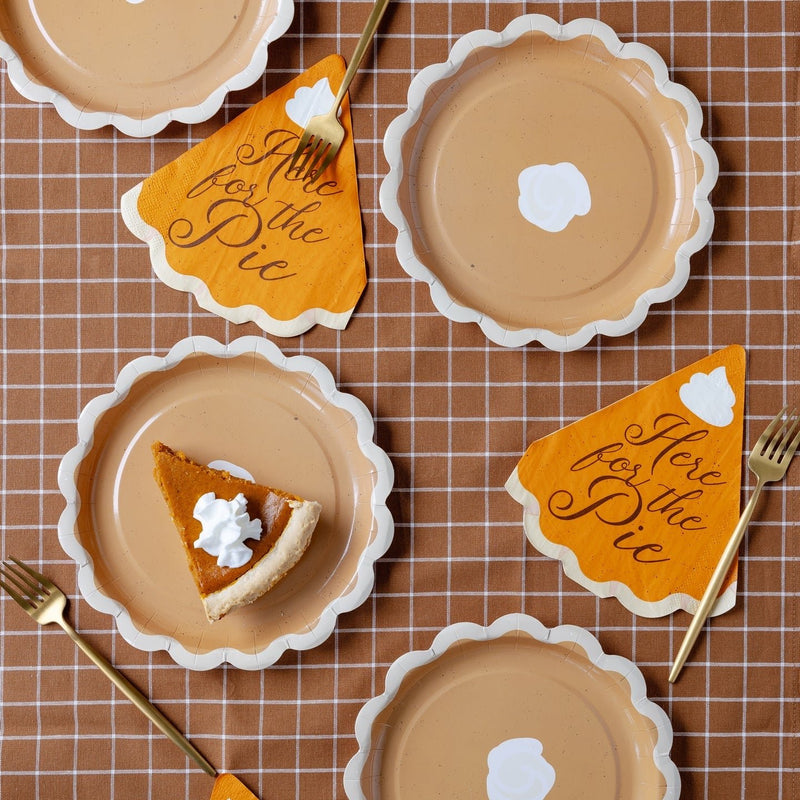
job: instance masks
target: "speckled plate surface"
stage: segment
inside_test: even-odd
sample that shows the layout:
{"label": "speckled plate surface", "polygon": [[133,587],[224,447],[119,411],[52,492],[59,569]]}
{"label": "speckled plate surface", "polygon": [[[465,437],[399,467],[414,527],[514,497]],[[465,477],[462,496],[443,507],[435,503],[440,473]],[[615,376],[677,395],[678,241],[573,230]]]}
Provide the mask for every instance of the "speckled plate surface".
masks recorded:
{"label": "speckled plate surface", "polygon": [[643,676],[629,659],[604,654],[597,640],[585,630],[570,625],[548,629],[528,615],[511,614],[486,627],[461,622],[442,630],[429,650],[409,652],[389,667],[385,693],[369,701],[358,714],[355,726],[359,749],[345,769],[344,786],[349,800],[418,800],[422,798],[487,798],[491,800],[572,800],[591,797],[596,800],[676,800],[680,793],[680,776],[669,756],[673,733],[666,714],[647,698]]}
{"label": "speckled plate surface", "polygon": [[[320,362],[303,356],[285,358],[274,344],[257,337],[244,337],[226,345],[199,336],[180,341],[164,358],[142,357],[122,369],[113,392],[93,399],[80,415],[78,444],[62,459],[58,483],[68,503],[59,522],[59,538],[66,552],[79,563],[79,590],[90,605],[113,616],[124,639],[142,650],[166,649],[179,665],[204,670],[226,662],[249,670],[269,666],[288,649],[304,650],[322,643],[332,631],[338,614],[355,608],[369,596],[374,580],[374,562],[392,542],[393,522],[385,503],[394,479],[389,457],[372,442],[374,426],[369,412],[359,399],[336,390],[331,374]],[[248,470],[255,480],[321,502],[323,511],[309,547],[299,563],[264,597],[212,624],[208,622],[187,565],[183,547],[153,475],[152,442],[161,441],[206,464],[220,459]]]}
{"label": "speckled plate surface", "polygon": [[52,103],[65,121],[79,129],[94,129],[110,124],[130,136],[149,136],[161,130],[172,120],[193,123],[209,119],[219,108],[227,92],[254,84],[266,67],[268,45],[286,31],[294,16],[293,0],[216,0],[210,3],[187,0],[71,0],[67,7],[59,0],[9,0],[0,5],[0,56],[7,62],[9,78],[18,92],[31,101]]}
{"label": "speckled plate surface", "polygon": [[622,43],[610,27],[595,20],[579,19],[562,26],[546,16],[528,15],[515,19],[503,32],[476,31],[459,39],[446,62],[426,67],[411,81],[407,110],[389,125],[383,143],[390,171],[380,189],[381,208],[397,229],[396,251],[402,267],[412,276],[428,283],[436,309],[454,321],[476,322],[493,342],[513,347],[537,341],[554,350],[574,350],[598,334],[620,336],[641,325],[651,304],[676,297],[689,277],[689,257],[709,240],[714,218],[707,197],[718,175],[717,157],[701,136],[702,110],[692,92],[669,81],[667,67],[656,51],[639,43]]}

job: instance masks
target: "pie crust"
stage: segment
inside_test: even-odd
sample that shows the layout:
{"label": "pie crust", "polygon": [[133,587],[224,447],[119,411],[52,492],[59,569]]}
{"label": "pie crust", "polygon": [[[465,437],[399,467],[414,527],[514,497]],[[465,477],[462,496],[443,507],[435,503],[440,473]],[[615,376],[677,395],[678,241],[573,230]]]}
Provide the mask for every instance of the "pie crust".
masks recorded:
{"label": "pie crust", "polygon": [[[321,504],[235,476],[229,472],[205,466],[158,441],[152,445],[155,464],[154,474],[182,540],[189,565],[209,621],[216,621],[235,608],[251,603],[268,591],[297,563],[307,548],[321,511]],[[218,499],[231,500],[241,492],[247,499],[249,517],[261,519],[262,533],[260,540],[249,540],[246,544],[253,552],[253,557],[242,567],[219,567],[216,558],[194,544],[201,531],[201,523],[192,515],[198,497],[212,491]]]}

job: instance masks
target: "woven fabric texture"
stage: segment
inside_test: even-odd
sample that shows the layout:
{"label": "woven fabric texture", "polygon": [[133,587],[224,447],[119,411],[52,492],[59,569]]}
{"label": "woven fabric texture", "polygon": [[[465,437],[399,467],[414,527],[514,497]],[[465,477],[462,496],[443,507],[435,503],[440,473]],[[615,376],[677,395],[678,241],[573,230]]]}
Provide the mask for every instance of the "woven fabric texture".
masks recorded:
{"label": "woven fabric texture", "polygon": [[[397,476],[389,502],[395,521],[394,543],[377,565],[375,590],[360,608],[342,616],[328,640],[310,651],[286,653],[273,667],[252,673],[228,667],[190,672],[162,652],[144,653],[122,640],[111,618],[92,609],[77,591],[77,567],[58,544],[57,521],[65,503],[56,482],[60,459],[77,441],[77,416],[89,400],[109,390],[123,365],[140,355],[162,355],[183,336],[207,335],[221,341],[263,332],[252,323],[236,326],[199,308],[193,297],[166,287],[153,275],[146,246],[130,235],[118,212],[121,194],[330,52],[350,56],[372,4],[366,0],[297,1],[290,31],[270,47],[268,69],[253,87],[230,94],[211,121],[195,125],[172,124],[152,138],[133,139],[108,128],[77,132],[51,108],[21,98],[0,63],[0,369],[2,384],[0,479],[0,552],[27,560],[58,583],[70,597],[70,621],[169,716],[217,767],[234,773],[264,800],[344,798],[343,769],[356,750],[354,718],[367,699],[383,691],[387,667],[406,651],[428,647],[440,628],[460,620],[486,624],[508,612],[527,612],[549,626],[567,623],[587,628],[607,651],[634,660],[645,676],[649,697],[669,715],[675,732],[672,756],[681,773],[684,799],[800,797],[800,466],[767,490],[741,550],[738,604],[704,631],[679,684],[667,683],[669,666],[690,618],[684,611],[658,620],[635,617],[613,599],[600,600],[564,576],[561,564],[537,553],[524,538],[521,509],[502,486],[529,443],[729,344],[742,344],[748,356],[743,459],[770,417],[798,396],[798,44],[799,4],[773,1],[435,2],[394,1],[351,92],[369,284],[345,331],[316,327],[300,337],[275,340],[286,355],[309,354],[329,367],[339,387],[363,400],[376,421],[375,441],[390,455]],[[457,37],[479,28],[501,29],[515,17],[531,11],[563,21],[589,16],[608,23],[624,41],[644,42],[663,56],[672,79],[690,88],[703,106],[704,134],[719,156],[720,176],[711,198],[716,217],[711,243],[692,257],[690,282],[674,301],[654,306],[638,331],[623,337],[595,339],[579,351],[561,355],[536,345],[507,349],[491,344],[476,325],[451,323],[435,310],[426,287],[400,268],[394,249],[395,230],[379,211],[379,186],[388,169],[381,143],[388,123],[405,109],[409,81],[424,66],[445,60]],[[0,597],[0,798],[206,798],[212,782],[142,717],[56,627],[40,629],[6,596]],[[744,472],[743,503],[754,481]]]}

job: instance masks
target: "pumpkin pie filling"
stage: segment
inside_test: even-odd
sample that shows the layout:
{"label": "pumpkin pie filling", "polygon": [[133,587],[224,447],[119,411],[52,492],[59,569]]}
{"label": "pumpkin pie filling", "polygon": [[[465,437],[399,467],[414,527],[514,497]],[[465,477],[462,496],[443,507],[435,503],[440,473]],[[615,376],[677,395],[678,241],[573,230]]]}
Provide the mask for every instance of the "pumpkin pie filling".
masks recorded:
{"label": "pumpkin pie filling", "polygon": [[[154,474],[182,540],[190,569],[210,620],[216,620],[233,608],[252,601],[270,589],[299,559],[306,548],[320,512],[319,504],[278,489],[271,488],[198,463],[159,441],[152,445],[155,464]],[[195,544],[202,531],[202,524],[194,515],[197,499],[211,492],[218,499],[230,501],[240,494],[245,496],[249,518],[261,520],[262,529],[260,539],[249,539],[245,544],[252,552],[250,559],[241,567],[218,566],[217,558]],[[284,534],[296,540],[286,556],[279,554],[276,545]],[[263,572],[255,583],[247,574],[251,572]],[[246,590],[239,591],[236,585],[249,583]],[[267,565],[268,557],[272,557],[273,565]]]}

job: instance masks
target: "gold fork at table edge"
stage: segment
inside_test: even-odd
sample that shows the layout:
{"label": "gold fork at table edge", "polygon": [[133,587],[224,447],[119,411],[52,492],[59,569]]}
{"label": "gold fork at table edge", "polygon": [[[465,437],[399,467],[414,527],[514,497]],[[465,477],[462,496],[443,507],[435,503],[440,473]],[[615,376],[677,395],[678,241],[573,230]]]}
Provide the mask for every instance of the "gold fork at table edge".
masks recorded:
{"label": "gold fork at table edge", "polygon": [[720,589],[737,553],[765,483],[783,479],[800,442],[800,417],[795,406],[783,408],[769,424],[757,441],[748,458],[748,467],[758,479],[753,492],[744,510],[726,545],[680,646],[668,678],[670,683],[675,683],[719,594]]}
{"label": "gold fork at table edge", "polygon": [[10,556],[11,563],[4,561],[0,570],[0,585],[39,625],[58,624],[115,685],[141,711],[172,741],[189,757],[195,761],[207,774],[214,777],[218,772],[169,720],[132,684],[86,641],[76,631],[65,619],[66,596],[54,583],[18,559]]}
{"label": "gold fork at table edge", "polygon": [[363,59],[388,4],[390,0],[375,0],[373,8],[362,32],[331,109],[325,113],[316,115],[307,122],[290,163],[290,168],[294,168],[304,151],[309,149],[298,171],[305,171],[304,180],[314,183],[337,155],[344,138],[344,130],[337,117],[339,108],[350,85]]}

